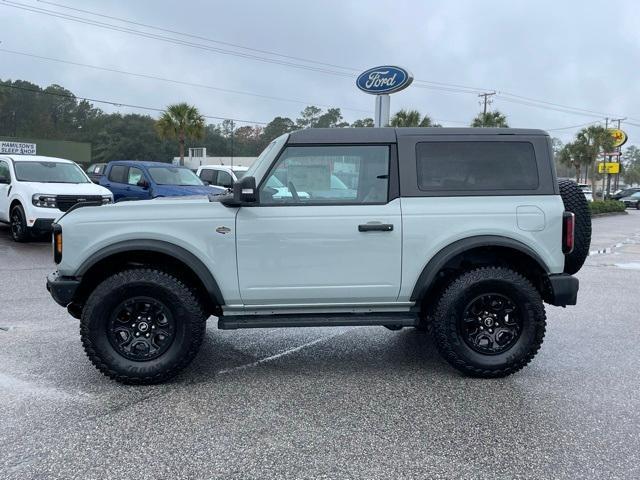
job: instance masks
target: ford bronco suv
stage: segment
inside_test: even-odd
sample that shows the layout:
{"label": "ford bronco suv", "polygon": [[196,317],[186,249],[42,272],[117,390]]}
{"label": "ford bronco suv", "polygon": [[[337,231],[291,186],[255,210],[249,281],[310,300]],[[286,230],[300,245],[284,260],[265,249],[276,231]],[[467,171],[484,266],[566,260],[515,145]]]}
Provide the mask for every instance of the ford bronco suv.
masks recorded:
{"label": "ford bronco suv", "polygon": [[544,131],[512,129],[387,128],[305,129],[284,135],[273,141],[228,193],[216,196],[169,198],[72,209],[54,224],[53,248],[57,271],[49,276],[46,284],[54,299],[80,321],[81,340],[88,357],[101,372],[118,381],[138,384],[162,382],[178,373],[195,357],[204,337],[207,317],[216,316],[219,329],[237,328],[381,325],[393,329],[411,326],[431,332],[443,357],[455,368],[474,377],[502,377],[520,370],[534,358],[545,336],[545,303],[558,306],[575,305],[579,282],[573,275],[581,268],[590,246],[591,222],[587,202],[577,185],[569,181],[557,183],[549,137]]}

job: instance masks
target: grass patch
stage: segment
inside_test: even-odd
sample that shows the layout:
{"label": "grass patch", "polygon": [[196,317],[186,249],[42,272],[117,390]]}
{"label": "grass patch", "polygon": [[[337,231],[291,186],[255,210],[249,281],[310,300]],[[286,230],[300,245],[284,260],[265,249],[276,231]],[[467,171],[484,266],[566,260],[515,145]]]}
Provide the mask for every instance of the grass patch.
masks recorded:
{"label": "grass patch", "polygon": [[603,201],[597,201],[589,202],[589,206],[592,214],[598,214],[616,212],[625,212],[626,210],[625,204],[622,202],[614,200],[607,200]]}

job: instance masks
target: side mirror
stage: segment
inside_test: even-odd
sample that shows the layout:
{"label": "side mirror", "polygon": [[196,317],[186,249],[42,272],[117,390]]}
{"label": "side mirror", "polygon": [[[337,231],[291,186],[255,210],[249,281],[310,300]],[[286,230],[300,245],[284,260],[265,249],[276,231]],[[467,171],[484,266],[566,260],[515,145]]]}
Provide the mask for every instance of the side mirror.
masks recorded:
{"label": "side mirror", "polygon": [[147,181],[143,178],[142,178],[137,182],[137,186],[138,186],[145,189],[149,187],[149,185]]}
{"label": "side mirror", "polygon": [[232,194],[226,195],[228,196],[220,201],[225,205],[232,207],[237,207],[248,204],[257,203],[258,201],[258,196],[255,178],[250,176],[248,177],[244,177],[233,184]]}
{"label": "side mirror", "polygon": [[10,179],[8,177],[1,175],[0,176],[0,184],[10,184]]}

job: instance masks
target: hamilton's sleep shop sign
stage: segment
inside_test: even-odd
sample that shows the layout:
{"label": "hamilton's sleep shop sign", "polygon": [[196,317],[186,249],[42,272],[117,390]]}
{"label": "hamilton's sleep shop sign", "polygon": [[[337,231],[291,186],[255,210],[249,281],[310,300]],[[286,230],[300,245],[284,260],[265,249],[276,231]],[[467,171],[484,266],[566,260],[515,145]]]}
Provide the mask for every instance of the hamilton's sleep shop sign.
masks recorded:
{"label": "hamilton's sleep shop sign", "polygon": [[0,154],[13,154],[36,155],[36,143],[28,143],[8,141],[0,141]]}

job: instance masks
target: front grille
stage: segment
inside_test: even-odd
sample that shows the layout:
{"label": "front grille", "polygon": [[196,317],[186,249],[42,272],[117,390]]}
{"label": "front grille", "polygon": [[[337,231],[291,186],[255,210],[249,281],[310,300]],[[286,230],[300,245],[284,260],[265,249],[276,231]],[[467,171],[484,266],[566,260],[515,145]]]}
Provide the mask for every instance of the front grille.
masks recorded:
{"label": "front grille", "polygon": [[102,196],[96,195],[57,195],[57,205],[58,209],[64,212],[68,210],[74,205],[81,202],[83,203],[88,202],[97,202],[102,203]]}

